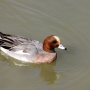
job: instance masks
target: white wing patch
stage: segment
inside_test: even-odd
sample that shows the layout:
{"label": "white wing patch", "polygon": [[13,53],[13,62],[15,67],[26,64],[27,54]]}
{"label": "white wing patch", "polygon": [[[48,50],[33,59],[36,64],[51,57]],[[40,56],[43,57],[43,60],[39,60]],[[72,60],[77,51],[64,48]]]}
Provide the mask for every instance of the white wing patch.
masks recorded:
{"label": "white wing patch", "polygon": [[7,50],[1,47],[1,50],[6,53],[7,53]]}
{"label": "white wing patch", "polygon": [[32,60],[28,61],[28,58],[27,57],[31,55],[28,53],[24,53],[23,50],[21,50],[14,52],[8,50],[1,47],[1,50],[8,55],[12,57],[21,61],[28,62],[32,62]]}
{"label": "white wing patch", "polygon": [[31,55],[28,53],[24,53],[23,50],[20,50],[15,52],[17,54],[24,54],[25,55],[26,54]]}

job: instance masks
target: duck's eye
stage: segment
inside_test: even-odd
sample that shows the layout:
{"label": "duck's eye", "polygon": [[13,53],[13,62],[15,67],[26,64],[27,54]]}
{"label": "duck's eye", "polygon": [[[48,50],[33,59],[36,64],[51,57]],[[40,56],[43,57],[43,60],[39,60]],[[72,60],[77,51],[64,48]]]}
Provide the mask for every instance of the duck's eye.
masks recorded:
{"label": "duck's eye", "polygon": [[58,42],[55,40],[52,41],[53,45],[54,44]]}

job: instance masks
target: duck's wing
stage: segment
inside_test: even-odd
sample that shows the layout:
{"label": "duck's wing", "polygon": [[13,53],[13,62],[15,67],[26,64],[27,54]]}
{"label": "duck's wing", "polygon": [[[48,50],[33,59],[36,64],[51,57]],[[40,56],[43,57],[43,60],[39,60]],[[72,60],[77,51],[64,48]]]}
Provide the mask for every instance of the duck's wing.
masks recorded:
{"label": "duck's wing", "polygon": [[28,42],[29,41],[31,41],[25,38],[20,36],[10,35],[8,34],[4,34],[0,32],[0,47],[2,47],[6,49],[10,50],[14,49],[14,51],[16,47],[16,50],[18,46],[18,49],[21,49],[26,47]]}
{"label": "duck's wing", "polygon": [[18,52],[22,50],[22,52],[27,53],[31,53],[29,54],[34,53],[38,53],[36,52],[42,53],[43,51],[42,47],[42,43],[38,42],[40,41],[25,38],[21,36],[12,35],[8,34],[3,34],[1,31],[0,34],[0,47],[4,47],[2,48],[6,49],[10,51],[16,52],[20,53]]}
{"label": "duck's wing", "polygon": [[10,51],[20,54],[26,54],[24,53],[31,55],[35,55],[38,51],[35,45],[31,43],[27,44],[23,44],[19,45],[13,47]]}

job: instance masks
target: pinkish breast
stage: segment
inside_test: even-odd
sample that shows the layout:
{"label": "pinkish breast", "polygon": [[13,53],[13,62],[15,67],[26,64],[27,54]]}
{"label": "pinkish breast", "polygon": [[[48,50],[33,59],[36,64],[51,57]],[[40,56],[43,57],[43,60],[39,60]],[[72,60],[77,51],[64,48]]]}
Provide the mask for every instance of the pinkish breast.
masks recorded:
{"label": "pinkish breast", "polygon": [[54,61],[55,59],[56,61],[56,53],[48,53],[44,54],[37,54],[35,59],[34,62],[35,63],[50,63]]}

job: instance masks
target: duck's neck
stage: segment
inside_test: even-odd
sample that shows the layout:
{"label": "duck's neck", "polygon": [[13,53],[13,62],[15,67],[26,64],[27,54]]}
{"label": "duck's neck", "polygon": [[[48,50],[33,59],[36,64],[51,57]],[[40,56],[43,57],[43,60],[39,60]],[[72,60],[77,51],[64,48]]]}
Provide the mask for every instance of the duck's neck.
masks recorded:
{"label": "duck's neck", "polygon": [[50,53],[55,53],[55,49],[50,47],[48,44],[44,44],[43,46],[43,50]]}

